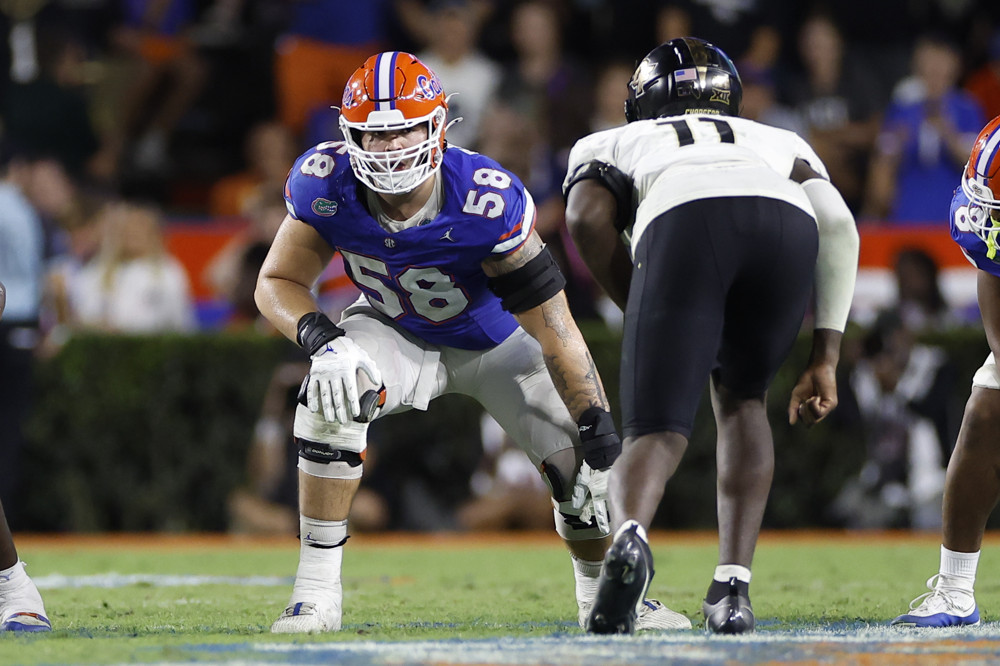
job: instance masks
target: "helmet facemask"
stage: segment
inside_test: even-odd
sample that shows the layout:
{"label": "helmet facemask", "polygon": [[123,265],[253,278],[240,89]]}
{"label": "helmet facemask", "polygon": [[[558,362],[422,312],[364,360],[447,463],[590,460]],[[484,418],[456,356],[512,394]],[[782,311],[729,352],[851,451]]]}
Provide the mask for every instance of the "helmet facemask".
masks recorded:
{"label": "helmet facemask", "polygon": [[[407,119],[398,111],[372,112],[365,123],[350,123],[341,115],[340,125],[347,144],[353,170],[360,181],[374,191],[387,194],[400,194],[412,191],[439,169],[441,164],[444,144],[443,134],[446,124],[446,110],[438,106],[430,116],[414,119]],[[423,124],[427,130],[427,139],[415,145],[404,149],[377,152],[365,150],[362,144],[362,135],[367,132],[394,131],[406,130]]]}

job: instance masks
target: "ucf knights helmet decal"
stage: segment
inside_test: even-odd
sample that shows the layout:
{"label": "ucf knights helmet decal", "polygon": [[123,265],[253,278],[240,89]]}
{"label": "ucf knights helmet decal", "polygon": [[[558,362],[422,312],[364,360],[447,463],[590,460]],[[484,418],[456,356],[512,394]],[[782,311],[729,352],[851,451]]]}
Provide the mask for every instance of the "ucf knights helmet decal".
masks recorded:
{"label": "ucf knights helmet decal", "polygon": [[629,95],[625,103],[625,114],[628,122],[689,113],[710,113],[738,116],[742,99],[742,85],[735,65],[721,49],[700,39],[686,37],[671,40],[653,49],[637,67],[628,85]]}

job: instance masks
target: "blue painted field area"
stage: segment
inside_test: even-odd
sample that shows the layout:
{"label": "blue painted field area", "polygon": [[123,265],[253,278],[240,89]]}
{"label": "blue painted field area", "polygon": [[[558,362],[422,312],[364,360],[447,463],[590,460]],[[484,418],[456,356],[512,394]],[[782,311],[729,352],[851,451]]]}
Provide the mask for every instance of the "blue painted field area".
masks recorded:
{"label": "blue painted field area", "polygon": [[338,664],[349,666],[366,664],[383,665],[412,664],[500,665],[523,666],[569,664],[577,666],[651,666],[655,664],[765,664],[879,664],[886,663],[955,664],[995,664],[1000,657],[1000,625],[993,623],[971,629],[940,630],[890,629],[884,626],[864,625],[831,629],[763,630],[749,637],[709,636],[699,631],[668,634],[607,638],[566,634],[534,639],[445,640],[406,642],[299,643],[268,643],[190,646],[184,650],[192,660],[206,662],[220,659],[269,664]]}

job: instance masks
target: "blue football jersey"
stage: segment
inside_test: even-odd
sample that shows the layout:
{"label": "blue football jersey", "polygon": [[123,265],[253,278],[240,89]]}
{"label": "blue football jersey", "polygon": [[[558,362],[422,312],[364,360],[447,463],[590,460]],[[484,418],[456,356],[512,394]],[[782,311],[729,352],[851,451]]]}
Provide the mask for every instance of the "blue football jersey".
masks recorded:
{"label": "blue football jersey", "polygon": [[445,152],[440,174],[443,181],[442,209],[435,218],[394,233],[384,229],[365,207],[364,189],[353,174],[345,145],[339,141],[319,144],[298,158],[290,171],[284,192],[289,215],[312,226],[342,256],[347,273],[374,308],[393,319],[407,331],[431,343],[472,350],[489,348],[505,340],[518,326],[515,318],[501,308],[500,301],[489,289],[481,264],[488,257],[508,255],[525,243],[535,224],[534,202],[519,180],[491,158],[452,146]]}
{"label": "blue football jersey", "polygon": [[974,220],[978,223],[985,223],[989,216],[989,211],[975,204],[971,203],[961,188],[957,188],[953,197],[950,210],[950,230],[953,240],[958,244],[969,261],[978,268],[993,275],[1000,276],[1000,237],[1000,227],[987,237],[991,241],[984,241],[972,228],[969,220]]}

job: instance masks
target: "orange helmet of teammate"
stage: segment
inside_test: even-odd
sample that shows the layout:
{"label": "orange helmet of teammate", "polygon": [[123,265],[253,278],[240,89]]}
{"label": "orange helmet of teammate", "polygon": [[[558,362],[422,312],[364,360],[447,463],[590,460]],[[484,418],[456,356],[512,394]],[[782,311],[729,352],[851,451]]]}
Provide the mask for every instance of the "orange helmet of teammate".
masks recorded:
{"label": "orange helmet of teammate", "polygon": [[987,215],[977,216],[970,216],[970,222],[977,234],[984,238],[995,229],[996,222],[991,219],[991,215],[1000,218],[1000,116],[997,116],[982,129],[975,142],[961,182],[962,190],[973,204],[985,209]]}
{"label": "orange helmet of teammate", "polygon": [[[350,78],[345,88],[341,109],[340,125],[347,144],[354,173],[365,185],[378,192],[397,194],[411,191],[440,168],[446,143],[447,100],[437,75],[414,56],[406,52],[390,51],[371,56]],[[426,123],[428,138],[417,145],[399,150],[376,152],[364,150],[361,141],[363,133],[407,129]]]}

